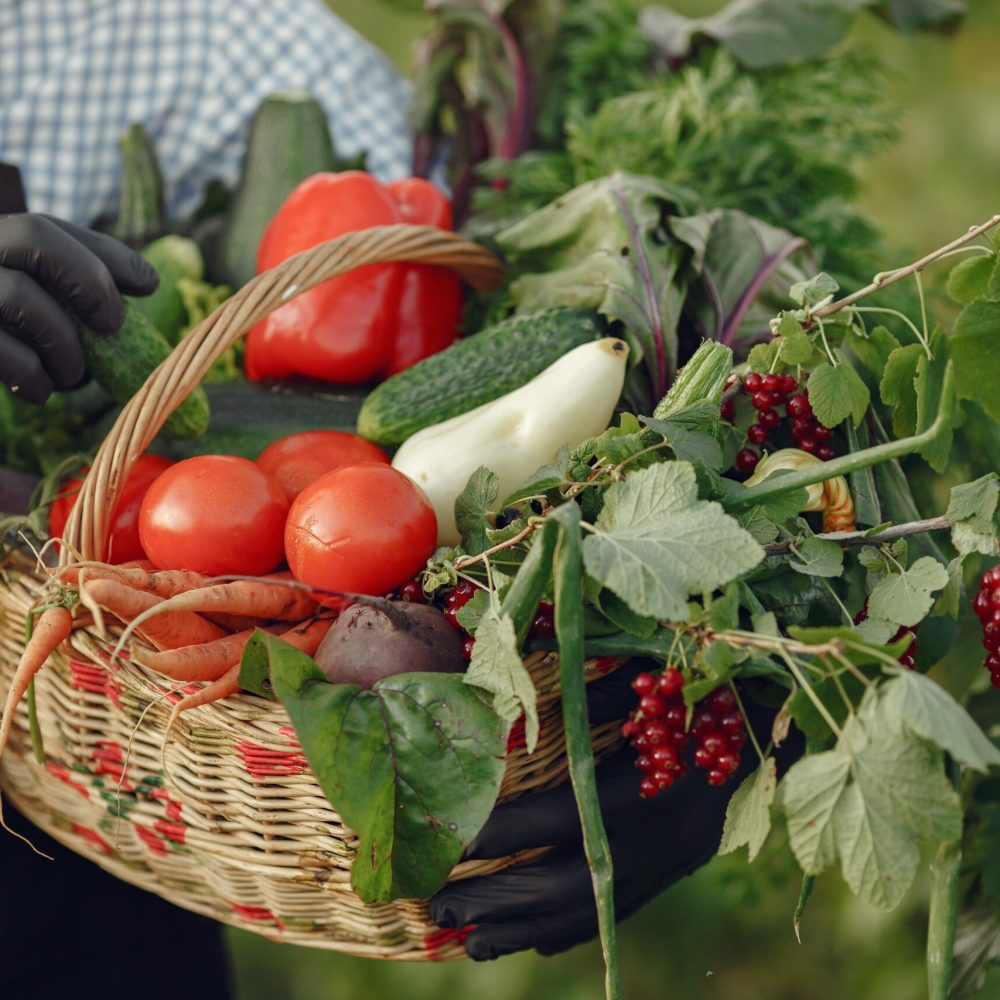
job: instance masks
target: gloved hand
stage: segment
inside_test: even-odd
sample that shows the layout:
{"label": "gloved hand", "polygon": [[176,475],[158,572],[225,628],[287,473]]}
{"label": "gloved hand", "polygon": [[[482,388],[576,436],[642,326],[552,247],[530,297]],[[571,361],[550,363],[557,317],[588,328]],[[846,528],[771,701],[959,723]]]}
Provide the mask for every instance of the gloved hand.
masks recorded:
{"label": "gloved hand", "polygon": [[[548,956],[593,938],[598,929],[591,877],[584,854],[580,824],[572,790],[568,781],[552,790],[527,794],[497,808],[465,854],[465,859],[502,857],[518,851],[552,844],[553,849],[537,860],[487,876],[453,882],[438,892],[430,902],[430,919],[444,927],[456,929],[474,925],[463,941],[468,956],[484,961],[531,947]],[[718,849],[728,801],[745,776],[759,764],[755,751],[746,748],[740,769],[721,787],[708,786],[704,772],[696,769],[650,800],[639,797],[641,774],[635,767],[636,752],[628,745],[596,767],[598,793],[613,860],[617,919],[629,916],[676,881],[708,862]],[[629,687],[633,676],[650,665],[635,661],[587,688],[591,724],[626,717],[638,698]],[[766,745],[773,711],[746,701],[757,737]],[[791,736],[780,750],[779,769],[801,753],[800,741]]]}
{"label": "gloved hand", "polygon": [[54,390],[74,388],[85,379],[86,369],[74,317],[101,333],[112,333],[120,327],[125,317],[121,294],[144,295],[154,291],[159,281],[155,270],[140,256],[113,238],[43,215],[27,212],[0,216],[0,380],[25,401],[42,404]]}

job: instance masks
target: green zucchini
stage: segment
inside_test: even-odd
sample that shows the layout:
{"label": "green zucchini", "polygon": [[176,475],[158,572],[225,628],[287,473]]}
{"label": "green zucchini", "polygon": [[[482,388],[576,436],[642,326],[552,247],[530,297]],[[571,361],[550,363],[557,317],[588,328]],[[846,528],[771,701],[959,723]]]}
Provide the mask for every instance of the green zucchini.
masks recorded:
{"label": "green zucchini", "polygon": [[166,235],[152,242],[141,251],[141,255],[157,272],[160,278],[159,284],[153,293],[133,300],[134,308],[146,317],[155,329],[161,333],[170,344],[174,345],[178,342],[187,323],[187,311],[178,283],[183,279],[203,281],[205,266],[200,248],[193,239],[176,235]]}
{"label": "green zucchini", "polygon": [[[100,334],[85,326],[80,326],[80,337],[87,366],[94,379],[118,402],[124,404],[140,389],[154,369],[170,355],[171,347],[165,339],[137,308],[134,300],[125,299],[126,317],[121,329],[112,334]],[[197,438],[208,428],[210,417],[209,404],[203,389],[198,387],[173,412],[163,427],[163,434],[180,439]]]}
{"label": "green zucchini", "polygon": [[282,437],[303,431],[332,430],[353,432],[364,391],[355,389],[334,390],[325,386],[314,391],[299,387],[270,388],[260,384],[243,381],[205,386],[213,417],[207,433],[195,440],[183,441],[156,439],[149,450],[176,460],[203,454],[230,454],[254,460],[265,447]]}
{"label": "green zucchini", "polygon": [[134,248],[139,248],[165,231],[166,222],[163,179],[153,145],[141,124],[133,123],[119,141],[122,165],[122,180],[118,216],[110,232],[119,240]]}
{"label": "green zucchini", "polygon": [[571,349],[606,335],[603,323],[596,313],[580,308],[558,307],[513,316],[459,341],[384,381],[365,398],[356,426],[359,434],[381,444],[400,444],[417,431],[459,415],[522,386]]}
{"label": "green zucchini", "polygon": [[238,289],[255,275],[258,244],[266,226],[295,186],[310,175],[337,169],[337,160],[325,110],[308,92],[289,91],[270,94],[262,103],[252,120],[240,183],[230,203],[219,239],[211,281]]}

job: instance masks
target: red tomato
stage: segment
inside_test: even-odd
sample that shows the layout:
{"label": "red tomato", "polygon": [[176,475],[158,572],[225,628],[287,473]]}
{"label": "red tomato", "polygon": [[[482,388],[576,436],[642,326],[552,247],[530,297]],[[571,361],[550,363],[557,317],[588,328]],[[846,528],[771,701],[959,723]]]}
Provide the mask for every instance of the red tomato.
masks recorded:
{"label": "red tomato", "polygon": [[258,575],[270,572],[283,561],[283,527],[289,503],[278,483],[255,463],[240,457],[225,455],[204,455],[180,461],[160,476],[147,493],[140,512],[139,525],[142,542],[149,559],[160,569],[188,569],[208,575],[238,574]]}
{"label": "red tomato", "polygon": [[[116,564],[145,558],[146,554],[140,541],[138,519],[142,500],[153,481],[173,463],[165,457],[146,453],[137,459],[125,483],[111,520],[108,542],[103,557],[104,562]],[[49,510],[49,535],[54,538],[61,537],[83,482],[81,478],[71,477],[63,486]],[[81,470],[83,474],[89,471],[89,466]]]}
{"label": "red tomato", "polygon": [[324,474],[340,467],[370,461],[388,464],[390,460],[377,445],[357,435],[333,430],[317,430],[289,435],[274,442],[262,451],[257,460],[257,464],[276,479],[283,488],[290,503],[308,485]]}
{"label": "red tomato", "polygon": [[435,549],[437,532],[436,517],[428,498],[416,483],[389,465],[371,463],[338,468],[308,485],[292,504],[285,531],[286,558],[293,575],[302,582],[326,590],[384,596],[418,572]]}

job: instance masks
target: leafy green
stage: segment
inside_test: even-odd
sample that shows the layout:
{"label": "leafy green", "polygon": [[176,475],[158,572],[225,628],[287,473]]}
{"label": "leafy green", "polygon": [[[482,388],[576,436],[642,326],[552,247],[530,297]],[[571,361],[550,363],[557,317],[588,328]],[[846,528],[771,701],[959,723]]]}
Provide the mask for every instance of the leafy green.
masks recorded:
{"label": "leafy green", "polygon": [[720,854],[731,853],[745,844],[748,848],[748,859],[751,863],[758,854],[770,830],[771,823],[770,808],[773,802],[777,785],[775,760],[769,757],[761,763],[759,767],[743,781],[730,800],[727,808],[723,832],[719,850]]}
{"label": "leafy green", "polygon": [[809,376],[809,400],[816,418],[826,427],[834,428],[851,415],[855,425],[860,424],[868,410],[870,395],[868,388],[853,367],[841,354],[840,363],[835,366],[825,362],[817,366]]}
{"label": "leafy green", "polygon": [[869,615],[907,627],[917,625],[929,612],[933,603],[933,592],[944,588],[949,582],[947,568],[932,557],[920,557],[909,569],[888,575],[875,586],[869,597]]}
{"label": "leafy green", "polygon": [[946,515],[952,527],[952,542],[959,554],[966,555],[975,552],[993,556],[997,551],[997,532],[996,521],[998,505],[1000,498],[1000,479],[996,472],[991,472],[971,483],[957,485],[952,488]]}
{"label": "leafy green", "polygon": [[351,886],[366,903],[427,896],[439,886],[491,812],[503,777],[505,729],[492,709],[459,674],[403,673],[379,681],[371,690],[330,683],[311,658],[271,635],[259,632],[253,640],[266,645],[273,688],[286,710],[321,789],[360,841],[351,874]]}
{"label": "leafy green", "polygon": [[763,550],[744,529],[715,503],[698,500],[695,473],[689,463],[665,462],[641,471],[608,488],[603,509],[583,545],[584,563],[588,574],[619,595],[638,614],[683,621],[687,616],[687,595],[711,591],[753,568],[764,558]]}
{"label": "leafy green", "polygon": [[883,402],[892,409],[893,429],[897,436],[902,437],[911,435],[916,431],[917,415],[917,402],[915,382],[919,363],[924,354],[924,348],[918,344],[909,344],[892,351],[886,360],[880,384],[880,394]]}
{"label": "leafy green", "polygon": [[679,241],[663,239],[663,216],[685,200],[682,192],[656,179],[617,172],[582,185],[495,235],[498,246],[522,274],[511,284],[511,293],[520,310],[530,311],[554,303],[592,307],[612,321],[621,320],[631,348],[625,397],[636,412],[649,413],[666,393],[678,365],[677,327],[685,295],[677,274],[690,248]]}
{"label": "leafy green", "polygon": [[487,532],[486,516],[496,512],[499,493],[499,480],[495,473],[482,466],[474,471],[465,488],[455,500],[455,518],[458,531],[462,539],[463,549],[469,554],[478,554],[489,548],[490,542]]}
{"label": "leafy green", "polygon": [[950,272],[947,281],[947,293],[957,304],[966,305],[977,299],[987,296],[997,257],[992,254],[983,254],[964,260],[954,266]]}
{"label": "leafy green", "polygon": [[513,621],[507,614],[500,615],[492,607],[479,621],[469,667],[464,678],[466,683],[493,693],[493,708],[499,717],[508,723],[513,723],[523,712],[525,720],[525,734],[528,753],[533,752],[537,741],[539,726],[537,710],[537,693],[520,653]]}
{"label": "leafy green", "polygon": [[956,391],[959,398],[974,400],[996,421],[1000,421],[1000,394],[995,390],[1000,383],[1000,338],[996,334],[1000,326],[1000,300],[977,299],[966,306],[956,321],[950,343],[950,351],[955,373]]}
{"label": "leafy green", "polygon": [[1000,765],[1000,752],[963,708],[939,685],[930,678],[917,672],[904,669],[882,687],[881,694],[887,717],[897,720],[915,735],[939,747],[966,766],[981,771]]}
{"label": "leafy green", "polygon": [[806,757],[791,768],[783,781],[783,804],[787,817],[790,845],[805,873],[815,875],[839,860],[844,878],[854,893],[874,905],[888,909],[898,903],[913,881],[920,859],[917,843],[922,840],[944,841],[961,835],[961,809],[958,797],[941,768],[940,756],[919,741],[902,738],[883,723],[887,711],[878,703],[866,728],[859,718],[851,719],[834,749]]}
{"label": "leafy green", "polygon": [[840,577],[843,572],[843,549],[835,542],[810,535],[795,545],[794,555],[788,563],[794,571],[810,575],[824,577]]}

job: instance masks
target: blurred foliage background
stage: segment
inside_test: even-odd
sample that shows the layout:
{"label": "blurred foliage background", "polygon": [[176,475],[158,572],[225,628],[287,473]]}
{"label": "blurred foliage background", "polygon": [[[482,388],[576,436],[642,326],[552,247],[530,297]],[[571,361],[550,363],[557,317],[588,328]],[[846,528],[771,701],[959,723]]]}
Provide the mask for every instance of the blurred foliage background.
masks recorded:
{"label": "blurred foliage background", "polygon": [[[749,868],[743,855],[718,859],[653,902],[619,928],[625,994],[635,1000],[658,998],[764,1000],[914,1000],[925,995],[926,882],[919,883],[899,908],[888,915],[854,900],[833,873],[818,881],[802,924],[802,945],[796,943],[791,920],[800,882],[787,846],[773,833],[760,858]],[[873,47],[890,71],[888,98],[900,109],[901,138],[866,165],[862,206],[884,235],[894,258],[884,261],[885,270],[919,256],[1000,210],[1000,4],[994,0],[968,0],[969,16],[953,38],[902,36],[870,16],[860,22],[847,44]],[[494,963],[396,964],[274,944],[256,936],[230,931],[240,1000],[356,1000],[426,1000],[447,997],[457,1000],[581,1000],[602,996],[603,964],[596,942],[546,960],[532,953],[511,956]],[[425,20],[417,0],[325,0],[333,10],[381,47],[403,72],[409,72],[411,47]],[[710,13],[724,5],[720,0],[674,0],[672,7],[688,14]],[[1000,976],[994,970],[981,996],[1000,996]]]}

